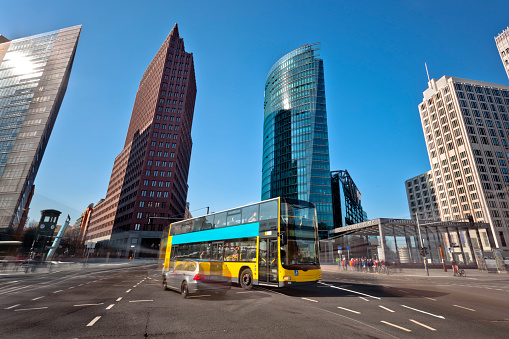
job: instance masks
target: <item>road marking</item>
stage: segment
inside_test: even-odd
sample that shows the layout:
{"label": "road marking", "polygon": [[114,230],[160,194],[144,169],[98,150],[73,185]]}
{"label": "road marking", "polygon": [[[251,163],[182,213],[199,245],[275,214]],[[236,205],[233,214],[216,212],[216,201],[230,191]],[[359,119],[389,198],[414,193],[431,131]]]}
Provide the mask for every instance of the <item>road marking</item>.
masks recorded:
{"label": "road marking", "polygon": [[411,321],[415,323],[432,331],[436,331],[436,329],[429,326],[421,323],[412,319],[408,319]]}
{"label": "road marking", "polygon": [[445,319],[443,316],[437,315],[430,313],[417,309],[413,308],[403,305],[400,305],[403,307],[419,312],[433,316],[438,318]]}
{"label": "road marking", "polygon": [[76,287],[70,287],[67,289],[74,289]]}
{"label": "road marking", "polygon": [[101,317],[102,316],[98,316],[94,318],[91,322],[86,325],[88,327],[93,326]]}
{"label": "road marking", "polygon": [[381,321],[381,322],[394,327],[398,328],[407,332],[411,332],[412,331],[408,329],[397,325],[391,323],[386,321]]}
{"label": "road marking", "polygon": [[305,298],[301,298],[301,299],[310,301],[314,302],[318,302],[318,301],[311,299]]}
{"label": "road marking", "polygon": [[368,301],[369,303],[369,300],[363,297],[358,297],[361,299],[365,301]]}
{"label": "road marking", "polygon": [[4,309],[8,310],[6,309],[11,309],[21,305],[22,304],[18,304],[5,308]]}
{"label": "road marking", "polygon": [[405,291],[403,290],[399,290],[398,288],[398,291],[409,294],[410,292]]}
{"label": "road marking", "polygon": [[105,303],[97,303],[95,304],[82,304],[74,305],[75,307],[88,306],[92,306],[101,305]]}
{"label": "road marking", "polygon": [[131,290],[132,289],[128,289],[125,293],[129,293]]}
{"label": "road marking", "polygon": [[128,301],[131,302],[151,302],[154,300],[134,300],[132,301]]}
{"label": "road marking", "polygon": [[339,309],[345,310],[356,314],[361,314],[360,312],[345,308],[341,307],[336,307]]}
{"label": "road marking", "polygon": [[58,290],[53,292],[51,293],[58,293],[64,291],[62,290]]}
{"label": "road marking", "polygon": [[115,304],[112,304],[110,305],[105,309],[108,310],[115,306]]}
{"label": "road marking", "polygon": [[369,295],[363,293],[350,290],[343,288],[338,287],[333,285],[329,285],[321,282],[319,283],[328,286],[332,288],[334,288],[342,290],[356,294],[372,298],[379,300],[381,299],[381,298]]}
{"label": "road marking", "polygon": [[394,313],[395,311],[381,305],[379,305],[379,307],[388,311]]}
{"label": "road marking", "polygon": [[137,287],[139,285],[134,285],[133,288]]}
{"label": "road marking", "polygon": [[436,299],[427,297],[423,297],[425,298],[433,301],[436,301]]}
{"label": "road marking", "polygon": [[471,311],[476,311],[473,309],[457,305],[453,305],[453,306],[464,309]]}
{"label": "road marking", "polygon": [[81,285],[77,285],[79,286],[83,286],[85,284],[79,284]]}
{"label": "road marking", "polygon": [[123,297],[118,297],[120,298],[117,298],[116,302],[117,300],[117,302],[121,301]]}
{"label": "road marking", "polygon": [[46,309],[49,307],[40,307],[38,308],[21,309],[17,309],[13,311],[24,311],[35,310]]}
{"label": "road marking", "polygon": [[43,296],[39,296],[41,297],[37,297],[30,300],[34,301],[45,297]]}

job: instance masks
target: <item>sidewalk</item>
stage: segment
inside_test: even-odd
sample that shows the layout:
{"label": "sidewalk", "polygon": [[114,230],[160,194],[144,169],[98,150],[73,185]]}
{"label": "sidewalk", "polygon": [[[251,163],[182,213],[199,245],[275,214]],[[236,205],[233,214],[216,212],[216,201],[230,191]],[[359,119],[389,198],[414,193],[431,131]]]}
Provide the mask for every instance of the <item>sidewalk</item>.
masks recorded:
{"label": "sidewalk", "polygon": [[[453,270],[449,266],[446,273],[442,268],[439,269],[435,268],[429,269],[429,277],[427,276],[424,268],[419,269],[415,268],[390,268],[390,276],[406,276],[432,278],[449,277],[453,277]],[[481,272],[476,269],[465,269],[467,279],[468,278],[474,278],[494,280],[502,280],[506,279],[509,280],[509,274],[505,273],[495,273]],[[325,272],[331,272],[345,274],[351,274],[377,276],[385,276],[375,273],[366,273],[355,271],[353,267],[348,267],[348,270],[339,269],[337,265],[321,265],[322,270]]]}

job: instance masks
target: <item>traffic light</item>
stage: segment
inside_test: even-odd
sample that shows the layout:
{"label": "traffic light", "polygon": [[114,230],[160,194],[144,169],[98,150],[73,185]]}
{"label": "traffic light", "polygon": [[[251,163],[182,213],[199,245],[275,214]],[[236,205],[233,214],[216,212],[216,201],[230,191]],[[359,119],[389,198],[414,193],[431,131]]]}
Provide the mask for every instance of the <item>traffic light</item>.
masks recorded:
{"label": "traffic light", "polygon": [[425,257],[428,253],[428,249],[426,247],[422,247],[421,246],[420,251],[421,256]]}

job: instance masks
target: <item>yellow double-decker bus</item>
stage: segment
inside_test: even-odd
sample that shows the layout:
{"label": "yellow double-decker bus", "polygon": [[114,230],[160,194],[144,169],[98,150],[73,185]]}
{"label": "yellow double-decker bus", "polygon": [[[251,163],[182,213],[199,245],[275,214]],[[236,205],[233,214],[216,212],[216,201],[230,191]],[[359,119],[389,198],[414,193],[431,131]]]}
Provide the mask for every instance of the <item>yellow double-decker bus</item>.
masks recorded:
{"label": "yellow double-decker bus", "polygon": [[281,287],[294,284],[322,281],[322,273],[319,262],[318,231],[315,206],[311,203],[287,198],[275,198],[269,200],[199,217],[173,223],[164,229],[161,243],[160,262],[163,268],[163,273],[173,269],[179,261],[187,259],[202,259],[222,262],[224,269],[231,277],[233,283],[238,283],[245,289],[250,289],[254,285],[267,285]]}

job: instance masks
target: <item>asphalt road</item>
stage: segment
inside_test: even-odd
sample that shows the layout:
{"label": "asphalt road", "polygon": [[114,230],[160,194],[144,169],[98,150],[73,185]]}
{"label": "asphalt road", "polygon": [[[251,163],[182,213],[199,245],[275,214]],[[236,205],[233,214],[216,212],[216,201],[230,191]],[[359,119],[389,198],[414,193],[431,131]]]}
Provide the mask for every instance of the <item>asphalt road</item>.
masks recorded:
{"label": "asphalt road", "polygon": [[98,266],[76,271],[44,272],[34,274],[0,275],[0,338],[125,338],[129,337],[180,338],[216,337],[289,338],[395,338],[440,337],[457,338],[507,338],[509,333],[509,279],[482,279],[406,277],[324,271],[324,282],[318,285],[276,289],[258,287],[248,292],[234,286],[225,297],[199,296],[183,299],[178,292],[162,290],[160,272],[152,265],[119,265],[106,267]]}

